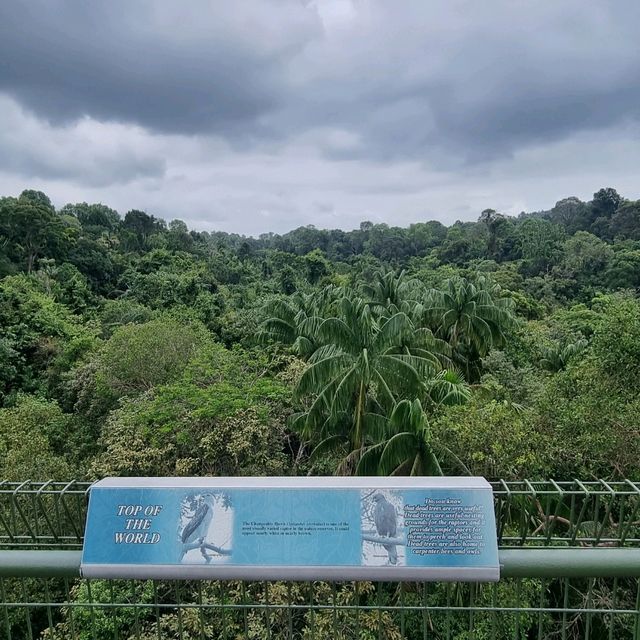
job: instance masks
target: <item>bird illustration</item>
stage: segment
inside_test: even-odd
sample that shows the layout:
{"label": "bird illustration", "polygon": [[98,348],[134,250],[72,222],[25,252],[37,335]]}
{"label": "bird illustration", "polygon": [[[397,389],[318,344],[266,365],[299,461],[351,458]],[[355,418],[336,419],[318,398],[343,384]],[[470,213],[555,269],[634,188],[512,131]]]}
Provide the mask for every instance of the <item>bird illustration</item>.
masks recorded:
{"label": "bird illustration", "polygon": [[182,531],[181,538],[183,544],[199,541],[200,545],[203,545],[212,520],[215,503],[215,496],[209,493],[203,495],[203,502],[196,510],[192,518],[187,523]]}
{"label": "bird illustration", "polygon": [[[395,508],[383,495],[378,493],[373,498],[375,503],[374,514],[374,521],[378,535],[382,537],[387,537],[394,538],[397,533],[397,517]],[[382,544],[388,554],[390,564],[397,564],[398,558],[396,545],[392,544]]]}

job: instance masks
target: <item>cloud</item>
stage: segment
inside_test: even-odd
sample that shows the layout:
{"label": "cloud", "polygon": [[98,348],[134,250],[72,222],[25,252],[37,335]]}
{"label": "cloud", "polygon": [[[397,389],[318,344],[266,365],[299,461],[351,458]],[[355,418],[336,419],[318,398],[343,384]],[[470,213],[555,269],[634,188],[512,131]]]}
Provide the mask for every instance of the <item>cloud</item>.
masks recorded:
{"label": "cloud", "polygon": [[0,8],[0,88],[52,123],[68,122],[84,116],[103,121],[130,122],[160,133],[217,134],[244,146],[286,140],[309,129],[332,127],[360,140],[356,148],[326,150],[333,157],[362,155],[384,161],[400,157],[449,162],[479,162],[541,140],[549,140],[585,129],[597,129],[640,117],[640,42],[635,31],[640,18],[640,3],[622,0],[614,5],[587,6],[579,0],[560,3],[495,1],[490,4],[448,1],[425,4],[422,0],[394,3],[354,0],[221,3],[124,0],[84,3],[56,0],[35,0],[27,3],[3,3]]}
{"label": "cloud", "polygon": [[305,110],[293,103],[287,118],[290,123],[298,113],[300,127],[313,120],[316,125],[330,124],[358,132],[362,153],[383,161],[406,156],[439,165],[478,164],[538,142],[552,140],[585,130],[596,130],[640,118],[640,43],[634,30],[640,19],[640,3],[626,1],[612,5],[586,6],[582,1],[513,3],[506,0],[489,3],[441,2],[366,3],[361,11],[336,32],[313,42],[292,62],[302,87]]}
{"label": "cloud", "polygon": [[0,171],[0,194],[18,194],[24,187],[44,190],[57,206],[76,201],[102,202],[123,212],[136,207],[168,220],[180,217],[193,229],[218,230],[256,235],[270,231],[282,233],[309,223],[321,228],[355,229],[363,219],[401,226],[433,219],[449,224],[457,219],[475,220],[484,208],[494,208],[510,214],[549,208],[558,200],[571,194],[588,200],[599,187],[614,186],[628,198],[640,198],[636,168],[640,163],[639,127],[623,127],[596,133],[582,133],[564,140],[532,146],[513,155],[464,171],[434,171],[415,161],[376,162],[359,159],[332,161],[303,139],[290,143],[275,153],[239,150],[218,141],[166,136],[152,136],[153,152],[168,161],[162,177],[140,178],[125,184],[87,185],[71,179],[21,177]]}
{"label": "cloud", "polygon": [[630,0],[592,6],[578,0],[560,3],[499,0],[489,3],[410,0],[400,3],[365,0],[288,0],[229,3],[123,0],[83,3],[59,0],[0,4],[0,193],[15,193],[26,187],[42,188],[59,204],[73,200],[100,200],[120,209],[141,208],[170,219],[178,216],[198,228],[247,232],[282,231],[304,224],[352,229],[363,219],[399,224],[434,218],[446,222],[475,218],[483,208],[492,207],[513,213],[552,206],[555,200],[572,193],[587,199],[599,186],[616,186],[626,197],[639,197],[635,172],[640,113],[640,42],[635,33],[640,17],[640,4]]}
{"label": "cloud", "polygon": [[97,187],[128,183],[141,178],[163,178],[167,161],[157,153],[157,145],[151,137],[139,128],[112,123],[101,123],[85,117],[71,124],[61,127],[54,127],[26,113],[13,100],[0,96],[0,170],[30,177],[73,180],[92,187]]}
{"label": "cloud", "polygon": [[1,3],[0,10],[0,65],[0,88],[49,121],[62,124],[87,115],[98,120],[131,122],[156,131],[176,133],[218,132],[243,137],[248,126],[257,126],[259,117],[274,107],[282,97],[282,61],[294,54],[319,29],[315,15],[293,0],[269,4],[261,2],[215,3],[199,0],[186,4],[163,0],[116,0],[82,3],[59,0],[36,0],[25,3]]}

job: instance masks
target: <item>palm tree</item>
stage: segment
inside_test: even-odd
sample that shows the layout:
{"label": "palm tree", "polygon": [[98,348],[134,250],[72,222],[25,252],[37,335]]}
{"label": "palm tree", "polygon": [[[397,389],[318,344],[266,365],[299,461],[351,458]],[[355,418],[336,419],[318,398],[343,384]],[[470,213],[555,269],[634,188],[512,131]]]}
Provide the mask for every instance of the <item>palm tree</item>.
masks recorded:
{"label": "palm tree", "polygon": [[403,302],[416,300],[420,297],[422,284],[417,280],[408,278],[405,270],[396,275],[395,271],[388,271],[378,270],[373,275],[373,283],[362,285],[362,292],[366,299],[373,305],[385,307],[394,306],[397,310]]}
{"label": "palm tree", "polygon": [[[444,475],[437,454],[448,454],[468,473],[463,463],[446,448],[433,441],[430,431],[427,416],[419,399],[403,400],[396,405],[389,419],[389,433],[386,439],[379,443],[371,446],[361,455],[355,472],[360,475]],[[460,399],[468,397],[468,387],[460,380]]]}
{"label": "palm tree", "polygon": [[320,291],[309,294],[297,293],[285,299],[277,298],[270,301],[263,307],[263,311],[267,316],[258,335],[258,340],[263,343],[274,341],[291,347],[293,352],[301,358],[306,359],[314,353],[321,344],[317,341],[318,329],[324,318],[325,314],[337,296],[338,290],[334,287],[326,287]]}
{"label": "palm tree", "polygon": [[479,378],[479,363],[492,347],[499,346],[505,342],[505,331],[514,324],[513,301],[505,296],[500,287],[482,275],[473,282],[459,276],[446,281],[444,290],[431,290],[429,297],[429,302],[426,306],[424,320],[434,331],[435,335],[447,341],[455,352],[457,362],[464,368],[468,379],[473,380]]}
{"label": "palm tree", "polygon": [[588,343],[586,339],[580,339],[573,343],[557,344],[551,347],[542,349],[542,357],[540,361],[540,366],[552,372],[558,372],[564,369],[572,358],[584,351]]}
{"label": "palm tree", "polygon": [[388,318],[377,318],[368,303],[358,298],[344,297],[338,304],[337,317],[327,318],[319,325],[316,340],[322,344],[309,359],[309,366],[302,376],[297,391],[299,397],[309,399],[309,408],[294,421],[301,429],[304,437],[322,440],[315,453],[344,443],[353,454],[349,462],[355,462],[365,447],[377,441],[384,431],[387,419],[396,404],[402,399],[420,397],[427,392],[427,384],[441,368],[440,355],[434,349],[440,344],[429,340],[430,332],[416,329],[406,313],[398,312]]}
{"label": "palm tree", "polygon": [[438,372],[434,377],[427,385],[427,398],[431,403],[434,410],[442,406],[454,406],[464,404],[470,399],[471,395],[470,389],[461,373],[452,369],[448,369]]}

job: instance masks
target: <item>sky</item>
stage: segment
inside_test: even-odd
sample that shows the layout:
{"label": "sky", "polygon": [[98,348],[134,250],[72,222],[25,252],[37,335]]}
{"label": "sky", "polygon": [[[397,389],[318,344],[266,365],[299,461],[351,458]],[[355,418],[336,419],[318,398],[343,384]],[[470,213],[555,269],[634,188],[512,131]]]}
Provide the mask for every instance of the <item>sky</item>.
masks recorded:
{"label": "sky", "polygon": [[402,226],[426,220],[475,220],[486,207],[509,214],[546,209],[568,195],[588,200],[599,187],[614,186],[625,198],[640,199],[640,3],[635,0],[610,2],[575,0],[490,0],[486,2],[447,0],[241,0],[237,2],[154,0],[21,0],[0,3],[0,195],[16,195],[26,188],[43,190],[58,207],[68,202],[102,202],[121,212],[138,208],[166,220],[182,219],[192,228],[256,235],[269,231],[281,233],[309,223],[320,228],[354,229],[364,220]]}

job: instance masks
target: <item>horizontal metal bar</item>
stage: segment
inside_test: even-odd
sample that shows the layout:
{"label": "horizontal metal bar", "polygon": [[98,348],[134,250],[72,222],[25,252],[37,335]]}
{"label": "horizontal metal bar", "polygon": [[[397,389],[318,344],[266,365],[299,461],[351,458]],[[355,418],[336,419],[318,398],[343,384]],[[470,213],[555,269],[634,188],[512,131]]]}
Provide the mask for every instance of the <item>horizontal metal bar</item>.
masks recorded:
{"label": "horizontal metal bar", "polygon": [[[500,550],[499,555],[502,578],[589,578],[640,577],[640,549],[621,548],[617,549],[607,548],[522,548]],[[76,578],[80,576],[81,551],[14,550],[0,552],[0,577]]]}
{"label": "horizontal metal bar", "polygon": [[503,549],[498,552],[501,566],[501,577],[508,578],[607,578],[640,577],[640,549],[636,548],[574,548],[519,548]]}
{"label": "horizontal metal bar", "polygon": [[80,576],[81,551],[39,550],[9,550],[0,552],[0,577],[69,578],[75,578]]}

